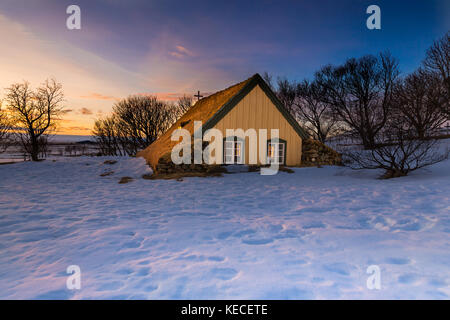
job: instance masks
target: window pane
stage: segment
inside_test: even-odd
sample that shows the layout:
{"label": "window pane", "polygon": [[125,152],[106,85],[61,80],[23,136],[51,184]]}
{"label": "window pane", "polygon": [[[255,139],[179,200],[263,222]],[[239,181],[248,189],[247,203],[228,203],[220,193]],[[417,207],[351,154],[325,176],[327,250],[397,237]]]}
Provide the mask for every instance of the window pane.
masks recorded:
{"label": "window pane", "polygon": [[270,158],[274,157],[275,153],[275,144],[271,143],[269,143],[268,152],[268,157]]}
{"label": "window pane", "polygon": [[279,160],[278,158],[279,164],[284,164],[285,150],[285,144],[283,143],[279,143],[279,154],[278,152]]}
{"label": "window pane", "polygon": [[238,165],[239,164],[243,163],[242,148],[242,142],[240,141],[236,141],[235,144],[235,161]]}
{"label": "window pane", "polygon": [[242,141],[229,141],[225,139],[224,142],[224,160],[225,164],[233,164],[235,163],[242,164],[244,159],[243,158],[244,154],[243,147],[244,145]]}
{"label": "window pane", "polygon": [[225,146],[224,151],[224,158],[225,164],[232,164],[234,159],[234,141],[229,141],[225,140],[224,145]]}

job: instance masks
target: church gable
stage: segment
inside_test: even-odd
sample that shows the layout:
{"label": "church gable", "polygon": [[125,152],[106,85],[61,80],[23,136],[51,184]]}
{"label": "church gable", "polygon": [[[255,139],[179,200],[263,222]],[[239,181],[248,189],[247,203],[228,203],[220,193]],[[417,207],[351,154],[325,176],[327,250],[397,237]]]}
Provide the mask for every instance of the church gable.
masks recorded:
{"label": "church gable", "polygon": [[234,96],[207,121],[203,128],[204,131],[210,128],[215,127],[218,122],[222,119],[239,104],[242,104],[242,101],[249,101],[249,96],[259,100],[265,103],[258,105],[259,101],[253,100],[251,104],[254,108],[246,108],[246,112],[250,113],[244,118],[258,117],[258,114],[270,110],[260,108],[269,105],[267,102],[271,101],[271,106],[276,108],[279,112],[276,112],[277,118],[282,117],[287,121],[294,131],[303,139],[307,139],[308,135],[300,126],[296,120],[292,116],[281,103],[270,88],[258,73],[249,79],[239,93]]}
{"label": "church gable", "polygon": [[308,136],[297,122],[287,111],[258,73],[250,78],[217,93],[200,100],[190,109],[164,134],[148,147],[137,155],[145,158],[155,168],[160,158],[168,154],[177,143],[171,140],[171,136],[175,129],[182,127],[193,134],[194,121],[201,121],[203,132],[211,128],[223,129],[225,134],[226,129],[245,129],[249,128],[260,129],[268,129],[270,134],[270,129],[280,129],[280,137],[288,142],[289,148],[286,157],[286,165],[300,165],[301,157],[301,141]]}
{"label": "church gable", "polygon": [[[288,165],[297,166],[301,164],[302,138],[296,131],[283,114],[276,106],[262,88],[258,84],[249,92],[226,114],[214,125],[214,128],[219,129],[225,137],[227,129],[243,129],[245,132],[248,128],[257,130],[266,128],[269,140],[271,133],[271,129],[277,129],[279,134],[279,138],[285,141],[284,152],[285,150],[285,163]],[[250,151],[248,145],[248,138],[244,144],[245,152],[245,163],[249,163],[249,157]]]}

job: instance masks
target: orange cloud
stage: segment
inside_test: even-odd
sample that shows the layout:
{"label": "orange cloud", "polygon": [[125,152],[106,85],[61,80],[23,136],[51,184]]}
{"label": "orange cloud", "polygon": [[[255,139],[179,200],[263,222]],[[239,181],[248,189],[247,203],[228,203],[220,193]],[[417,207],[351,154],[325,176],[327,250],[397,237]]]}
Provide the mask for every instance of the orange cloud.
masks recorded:
{"label": "orange cloud", "polygon": [[[151,93],[138,93],[138,95],[147,95],[156,96],[158,99],[166,101],[176,101],[180,98],[184,96],[194,98],[193,94],[183,93],[163,92],[155,92]],[[204,97],[208,96],[212,94],[212,92],[201,92],[201,95]]]}
{"label": "orange cloud", "polygon": [[80,109],[81,114],[84,115],[91,115],[94,113],[89,109],[84,107]]}
{"label": "orange cloud", "polygon": [[169,54],[170,55],[177,58],[190,57],[191,57],[194,55],[191,51],[184,47],[179,45],[175,46],[175,51],[170,51]]}
{"label": "orange cloud", "polygon": [[188,94],[180,93],[160,92],[157,92],[155,93],[141,93],[138,95],[149,95],[156,96],[158,99],[166,101],[177,101],[177,100],[185,95],[188,96],[193,96]]}
{"label": "orange cloud", "polygon": [[75,135],[90,135],[92,132],[92,128],[90,128],[82,126],[71,126],[67,127],[63,127],[58,130],[58,134]]}
{"label": "orange cloud", "polygon": [[113,96],[109,96],[103,95],[99,93],[90,93],[89,95],[81,96],[79,97],[87,99],[108,100],[119,100],[121,99]]}

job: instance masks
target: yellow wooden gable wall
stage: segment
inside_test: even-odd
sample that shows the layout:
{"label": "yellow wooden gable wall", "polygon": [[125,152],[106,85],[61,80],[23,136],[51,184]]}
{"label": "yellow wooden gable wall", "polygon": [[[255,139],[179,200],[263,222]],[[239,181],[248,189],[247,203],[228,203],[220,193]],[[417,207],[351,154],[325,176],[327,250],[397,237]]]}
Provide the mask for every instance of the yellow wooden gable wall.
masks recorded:
{"label": "yellow wooden gable wall", "polygon": [[[258,133],[258,129],[267,129],[268,135],[268,139],[270,139],[270,129],[279,129],[279,138],[286,140],[286,166],[300,166],[302,153],[302,139],[296,132],[286,119],[260,87],[257,85],[230,111],[213,127],[222,131],[225,139],[226,133],[226,129],[241,129],[246,130],[253,127]],[[245,143],[245,163],[249,164],[249,153],[248,136]]]}

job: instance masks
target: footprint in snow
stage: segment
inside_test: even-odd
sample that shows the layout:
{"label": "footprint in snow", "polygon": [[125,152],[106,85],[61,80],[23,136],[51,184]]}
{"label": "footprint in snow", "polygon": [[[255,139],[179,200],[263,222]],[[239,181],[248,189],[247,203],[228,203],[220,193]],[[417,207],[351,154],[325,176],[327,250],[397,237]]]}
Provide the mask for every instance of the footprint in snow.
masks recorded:
{"label": "footprint in snow", "polygon": [[301,259],[298,259],[294,260],[288,260],[284,262],[284,265],[298,265],[296,266],[304,265],[308,263],[306,260]]}
{"label": "footprint in snow", "polygon": [[209,259],[208,260],[217,262],[221,262],[225,260],[225,258],[224,257],[216,256],[211,256],[207,258]]}
{"label": "footprint in snow", "polygon": [[110,291],[120,289],[122,286],[122,282],[116,281],[110,281],[112,282],[107,282],[100,286],[97,290],[100,291]]}
{"label": "footprint in snow", "polygon": [[235,277],[238,273],[235,269],[229,268],[212,268],[210,272],[212,276],[218,278],[222,280],[229,280]]}
{"label": "footprint in snow", "polygon": [[49,291],[45,293],[39,295],[34,298],[34,299],[39,300],[65,300],[69,299],[73,296],[74,292],[73,291],[65,290],[52,290],[54,291]]}
{"label": "footprint in snow", "polygon": [[356,268],[348,264],[344,263],[336,262],[338,263],[334,263],[323,265],[323,267],[324,269],[329,272],[334,273],[345,276],[349,276],[351,272],[352,271]]}
{"label": "footprint in snow", "polygon": [[206,258],[205,257],[201,255],[197,255],[191,254],[192,255],[181,256],[175,259],[179,260],[183,260],[192,261],[201,262],[206,260]]}
{"label": "footprint in snow", "polygon": [[435,278],[428,281],[429,284],[434,287],[439,288],[444,288],[448,286],[447,282],[445,280],[441,279],[439,279]]}
{"label": "footprint in snow", "polygon": [[405,274],[398,277],[398,282],[404,284],[412,284],[416,283],[419,279],[419,278],[417,275],[413,274]]}
{"label": "footprint in snow", "polygon": [[245,244],[252,245],[262,245],[272,243],[274,240],[271,238],[265,238],[261,239],[245,239],[241,241]]}
{"label": "footprint in snow", "polygon": [[230,236],[231,236],[232,232],[228,232],[229,231],[225,232],[222,232],[217,235],[217,239],[223,240],[226,239]]}
{"label": "footprint in snow", "polygon": [[146,267],[139,269],[139,271],[137,272],[137,276],[147,276],[150,272],[151,269],[147,267]]}
{"label": "footprint in snow", "polygon": [[122,247],[125,248],[131,249],[135,249],[140,247],[142,242],[139,240],[131,240],[124,243],[123,243]]}
{"label": "footprint in snow", "polygon": [[402,258],[390,257],[386,259],[385,262],[389,264],[399,265],[403,265],[410,264],[411,262],[411,260],[407,258]]}
{"label": "footprint in snow", "polygon": [[320,228],[324,228],[327,226],[321,222],[311,222],[311,223],[304,225],[303,228],[306,229]]}
{"label": "footprint in snow", "polygon": [[154,291],[158,289],[158,285],[150,285],[148,286],[147,286],[143,289],[147,292],[151,292]]}
{"label": "footprint in snow", "polygon": [[242,237],[248,235],[250,235],[256,233],[256,231],[252,229],[246,229],[239,231],[233,234],[235,235],[232,236],[237,237]]}
{"label": "footprint in snow", "polygon": [[134,271],[132,269],[126,268],[122,268],[124,269],[121,269],[117,271],[116,270],[116,274],[123,275],[129,275],[133,273]]}

